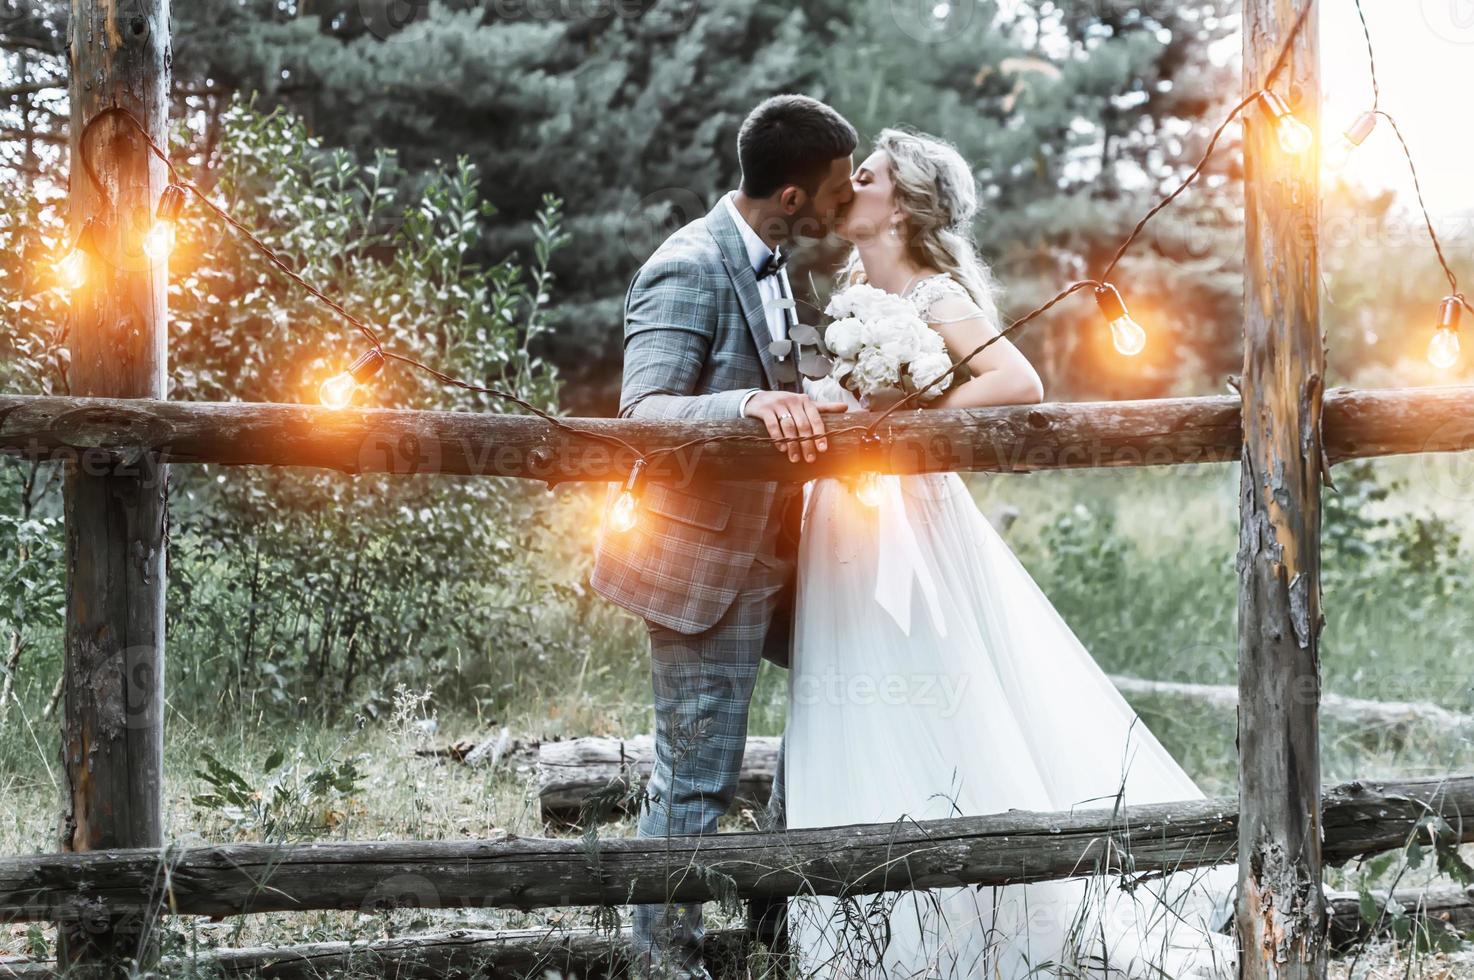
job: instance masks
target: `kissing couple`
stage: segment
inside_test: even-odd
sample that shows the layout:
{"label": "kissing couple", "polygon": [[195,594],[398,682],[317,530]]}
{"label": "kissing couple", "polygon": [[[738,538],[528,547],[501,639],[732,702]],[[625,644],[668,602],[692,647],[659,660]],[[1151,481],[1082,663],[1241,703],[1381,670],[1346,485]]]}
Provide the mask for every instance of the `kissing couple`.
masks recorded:
{"label": "kissing couple", "polygon": [[[590,583],[601,595],[645,620],[649,636],[657,751],[637,830],[642,837],[713,834],[734,798],[746,742],[750,703],[763,658],[789,669],[786,727],[767,817],[771,827],[793,829],[974,815],[1203,799],[1204,794],[1140,721],[983,514],[958,473],[858,474],[802,481],[694,479],[680,486],[649,481],[632,523],[604,520]],[[1040,402],[1044,386],[1026,357],[1004,338],[962,361],[1000,331],[993,276],[973,245],[979,195],[972,166],[945,140],[900,129],[882,129],[857,167],[858,132],[835,109],[803,95],[778,95],[752,109],[736,138],[740,185],[658,247],[634,277],[626,296],[620,417],[672,423],[755,418],[789,462],[815,461],[835,420],[871,404],[871,390],[930,382],[925,411]],[[955,886],[872,895],[805,894],[768,910],[803,976],[1018,979],[1031,974],[1124,978],[1236,978],[1236,944],[1220,931],[1232,915],[1235,865],[1177,873],[1126,891],[1087,877],[980,888]],[[799,376],[788,334],[803,334],[785,262],[795,240],[827,236],[850,244],[827,309],[840,317],[823,334],[834,368],[818,377]],[[668,903],[634,908],[634,960],[643,977],[705,978],[701,905]]]}

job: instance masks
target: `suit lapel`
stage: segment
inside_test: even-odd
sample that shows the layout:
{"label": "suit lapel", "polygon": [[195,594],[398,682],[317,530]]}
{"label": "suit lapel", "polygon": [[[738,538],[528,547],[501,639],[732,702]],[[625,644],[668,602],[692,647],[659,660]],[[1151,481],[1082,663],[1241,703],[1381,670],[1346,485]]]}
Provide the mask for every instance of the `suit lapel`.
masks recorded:
{"label": "suit lapel", "polygon": [[740,233],[733,223],[733,218],[721,199],[706,217],[708,229],[722,252],[725,265],[734,285],[745,319],[758,353],[767,385],[770,389],[791,390],[791,386],[784,385],[778,380],[773,357],[768,347],[772,340],[755,274],[748,261],[747,252]]}

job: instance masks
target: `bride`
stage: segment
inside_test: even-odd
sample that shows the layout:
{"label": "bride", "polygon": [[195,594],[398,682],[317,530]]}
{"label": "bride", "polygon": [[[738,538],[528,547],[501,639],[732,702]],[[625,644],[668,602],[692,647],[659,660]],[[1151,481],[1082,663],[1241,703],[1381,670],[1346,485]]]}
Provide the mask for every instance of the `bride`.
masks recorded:
{"label": "bride", "polygon": [[[786,818],[789,829],[996,813],[1011,809],[1054,811],[1196,799],[1205,795],[1143,725],[980,511],[959,475],[948,473],[874,477],[867,487],[839,477],[815,480],[806,487],[785,747]],[[1236,867],[1182,870],[1126,890],[1108,873],[1056,881],[835,898],[805,895],[788,903],[789,940],[805,976],[898,978],[1147,977],[1237,977],[1235,944],[1218,930],[1231,916]],[[966,235],[977,205],[971,170],[952,146],[922,135],[886,129],[852,177],[854,199],[836,229],[855,249],[840,282],[862,282],[906,297],[940,333],[954,362],[998,332],[990,275]],[[930,403],[940,409],[1040,401],[1041,381],[1024,356],[1004,339],[973,359],[969,377]],[[832,377],[804,383],[814,400],[859,402]]]}

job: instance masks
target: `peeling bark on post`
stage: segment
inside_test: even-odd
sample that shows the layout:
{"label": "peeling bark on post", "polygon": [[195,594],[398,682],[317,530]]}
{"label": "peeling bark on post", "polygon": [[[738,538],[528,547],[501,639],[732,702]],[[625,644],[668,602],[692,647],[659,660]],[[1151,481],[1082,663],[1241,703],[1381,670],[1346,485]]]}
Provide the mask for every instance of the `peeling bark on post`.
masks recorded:
{"label": "peeling bark on post", "polygon": [[[161,846],[162,694],[167,467],[99,473],[68,463],[65,487],[67,578],[62,765],[66,778],[60,845],[68,851]],[[89,219],[96,252],[87,257],[87,284],[73,294],[69,338],[71,391],[78,395],[158,399],[166,397],[166,270],[143,255],[140,244],[167,179],[165,169],[125,120],[107,117],[90,132],[87,149],[101,188],[87,175],[79,145],[86,123],[114,105],[134,113],[157,143],[164,144],[170,62],[167,0],[73,0],[70,25],[71,111],[71,230],[75,236]],[[114,972],[129,958],[151,959],[151,916],[137,912],[121,914],[101,903],[61,925],[58,959],[83,972]]]}
{"label": "peeling bark on post", "polygon": [[[1250,106],[1245,117],[1245,354],[1243,378],[1239,625],[1240,881],[1237,927],[1243,954],[1241,980],[1326,977],[1327,904],[1322,889],[1322,825],[1318,742],[1320,599],[1319,566],[1321,443],[1324,355],[1319,323],[1318,188],[1315,151],[1295,158],[1279,146],[1274,124],[1258,106]],[[1244,74],[1249,93],[1263,88],[1307,0],[1246,0],[1244,11]],[[1318,74],[1317,13],[1310,10],[1274,86],[1311,130],[1317,130]]]}

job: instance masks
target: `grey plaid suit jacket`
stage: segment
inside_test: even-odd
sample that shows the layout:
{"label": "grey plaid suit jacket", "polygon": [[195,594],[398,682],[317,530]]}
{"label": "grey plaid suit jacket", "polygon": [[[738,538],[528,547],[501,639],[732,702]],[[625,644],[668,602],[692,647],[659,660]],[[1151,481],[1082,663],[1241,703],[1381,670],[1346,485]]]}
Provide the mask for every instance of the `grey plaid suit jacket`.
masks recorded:
{"label": "grey plaid suit jacket", "polygon": [[[659,420],[739,418],[740,399],[751,387],[799,391],[798,384],[778,382],[767,346],[771,339],[757,284],[741,235],[726,207],[719,200],[709,213],[672,234],[641,267],[626,293],[625,342],[620,417]],[[698,633],[712,626],[731,605],[759,549],[780,487],[793,491],[799,485],[770,482],[698,481],[684,487],[647,482],[640,500],[641,513],[635,529],[621,533],[602,530],[590,582],[594,590],[632,613],[682,633]],[[610,486],[609,503],[621,488]]]}

